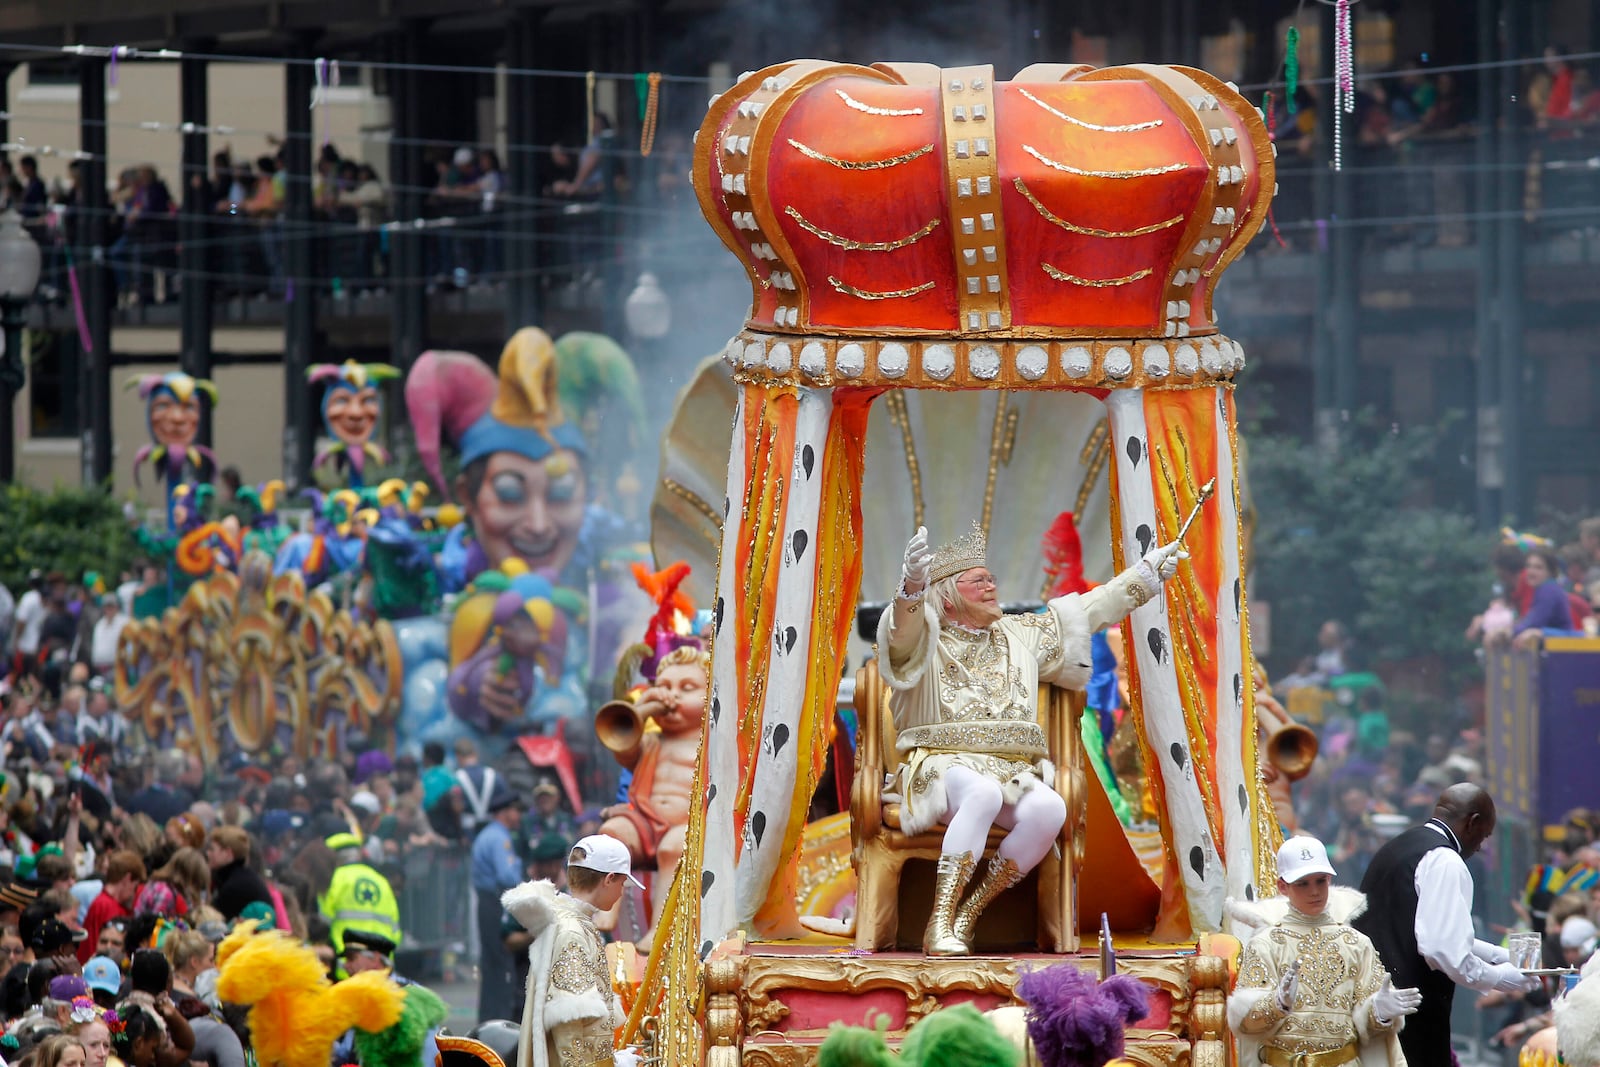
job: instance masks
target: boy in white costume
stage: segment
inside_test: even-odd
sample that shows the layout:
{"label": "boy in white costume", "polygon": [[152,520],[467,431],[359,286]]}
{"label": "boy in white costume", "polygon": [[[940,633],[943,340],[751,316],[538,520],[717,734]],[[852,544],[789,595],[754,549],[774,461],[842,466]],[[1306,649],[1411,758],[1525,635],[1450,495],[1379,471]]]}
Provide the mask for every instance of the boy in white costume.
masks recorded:
{"label": "boy in white costume", "polygon": [[612,1067],[614,1062],[632,1061],[631,1053],[614,1053],[614,1029],[624,1021],[612,984],[602,938],[594,924],[594,916],[615,906],[627,881],[640,885],[631,875],[628,848],[615,838],[592,834],[573,845],[567,862],[568,893],[557,892],[549,880],[527,882],[504,893],[502,906],[535,936],[530,949],[530,968],[516,1067]]}
{"label": "boy in white costume", "polygon": [[1294,837],[1285,842],[1277,854],[1279,896],[1249,904],[1229,901],[1230,917],[1262,930],[1250,939],[1241,957],[1236,988],[1227,1005],[1230,1025],[1240,1040],[1240,1067],[1338,1067],[1358,1061],[1362,1067],[1405,1067],[1397,1036],[1404,1019],[1422,1003],[1420,990],[1394,988],[1370,940],[1347,924],[1365,909],[1365,897],[1356,890],[1330,885],[1334,872],[1322,843],[1311,837]]}

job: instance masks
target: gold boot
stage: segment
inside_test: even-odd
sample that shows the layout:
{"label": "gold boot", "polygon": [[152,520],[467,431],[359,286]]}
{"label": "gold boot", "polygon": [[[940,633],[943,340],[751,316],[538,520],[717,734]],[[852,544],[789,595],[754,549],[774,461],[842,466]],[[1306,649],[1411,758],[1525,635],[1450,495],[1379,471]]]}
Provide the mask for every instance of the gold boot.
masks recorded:
{"label": "gold boot", "polygon": [[964,945],[966,952],[970,953],[973,936],[978,919],[983,911],[996,897],[1022,880],[1023,874],[1012,860],[997,855],[992,857],[983,878],[957,910],[952,928],[952,935]]}
{"label": "gold boot", "polygon": [[952,933],[952,921],[963,890],[972,877],[976,864],[972,852],[941,854],[938,865],[934,900],[924,938],[923,950],[926,956],[940,956],[964,955],[968,952],[966,944]]}

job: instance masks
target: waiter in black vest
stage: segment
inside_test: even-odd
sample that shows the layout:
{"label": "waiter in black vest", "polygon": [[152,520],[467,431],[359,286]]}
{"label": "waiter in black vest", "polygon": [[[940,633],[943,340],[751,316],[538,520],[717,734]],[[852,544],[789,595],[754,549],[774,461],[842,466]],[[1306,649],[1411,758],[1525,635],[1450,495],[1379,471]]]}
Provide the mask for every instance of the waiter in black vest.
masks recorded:
{"label": "waiter in black vest", "polygon": [[1351,924],[1372,940],[1396,987],[1422,990],[1422,1007],[1408,1019],[1399,1037],[1409,1067],[1451,1067],[1450,1019],[1454,988],[1458,984],[1482,991],[1520,992],[1534,988],[1538,982],[1510,965],[1507,950],[1476,938],[1472,919],[1473,881],[1464,861],[1477,852],[1496,827],[1496,813],[1492,798],[1482,788],[1463,782],[1441,792],[1430,820],[1391,839],[1374,856],[1361,883],[1369,908]]}

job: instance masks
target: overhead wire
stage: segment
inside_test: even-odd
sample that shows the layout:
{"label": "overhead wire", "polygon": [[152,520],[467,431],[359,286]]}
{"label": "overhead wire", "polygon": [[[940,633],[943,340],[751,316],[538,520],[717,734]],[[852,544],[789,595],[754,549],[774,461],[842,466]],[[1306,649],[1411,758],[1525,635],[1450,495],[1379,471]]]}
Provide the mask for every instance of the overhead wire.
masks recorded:
{"label": "overhead wire", "polygon": [[[81,45],[49,46],[0,41],[0,53],[51,54],[68,57],[172,62],[186,59],[258,65],[315,65],[322,61],[317,57],[275,56],[206,52],[174,49],[144,49],[133,46],[97,46]],[[384,70],[481,75],[498,75],[586,80],[599,79],[632,82],[637,72],[576,71],[547,68],[424,63],[360,59],[349,61],[353,66]],[[709,75],[675,75],[662,73],[661,80],[667,83],[709,86],[715,83]]]}
{"label": "overhead wire", "polygon": [[[146,49],[133,46],[44,45],[0,41],[0,53],[41,54],[65,57],[174,62],[186,59],[257,65],[313,65],[322,61],[316,57],[274,56],[167,49]],[[448,64],[404,62],[375,59],[351,59],[346,65],[382,70],[451,74],[490,75],[587,81],[591,79],[632,82],[640,72],[566,70],[553,68],[528,68],[499,65]],[[1546,60],[1543,55],[1359,73],[1354,77],[1357,82],[1388,80],[1415,74],[1464,73],[1543,64]],[[710,87],[718,83],[710,75],[661,74],[662,82]],[[1271,80],[1240,85],[1241,93],[1284,88],[1281,76]],[[1600,51],[1567,54],[1563,58],[1570,63],[1600,59]],[[1300,80],[1300,85],[1332,85],[1333,76]],[[1292,20],[1297,22],[1303,14],[1306,0],[1300,0]]]}

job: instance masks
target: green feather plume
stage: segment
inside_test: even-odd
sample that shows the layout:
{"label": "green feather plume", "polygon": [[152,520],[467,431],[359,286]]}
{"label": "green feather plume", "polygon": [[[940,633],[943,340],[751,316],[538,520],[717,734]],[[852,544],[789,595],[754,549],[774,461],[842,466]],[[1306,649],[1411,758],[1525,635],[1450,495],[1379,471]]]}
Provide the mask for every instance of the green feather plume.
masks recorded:
{"label": "green feather plume", "polygon": [[1018,1049],[999,1032],[991,1022],[968,1003],[942,1009],[927,1016],[911,1029],[901,1047],[901,1062],[912,1067],[941,1067],[958,1064],[964,1067],[1015,1067],[1019,1060]]}
{"label": "green feather plume", "polygon": [[419,1067],[422,1049],[429,1032],[444,1023],[450,1011],[444,1001],[431,991],[421,985],[406,985],[402,1014],[398,1023],[375,1034],[357,1029],[355,1033],[355,1046],[362,1067]]}
{"label": "green feather plume", "polygon": [[817,1067],[896,1067],[897,1059],[889,1049],[880,1030],[838,1025],[834,1025],[818,1050]]}

